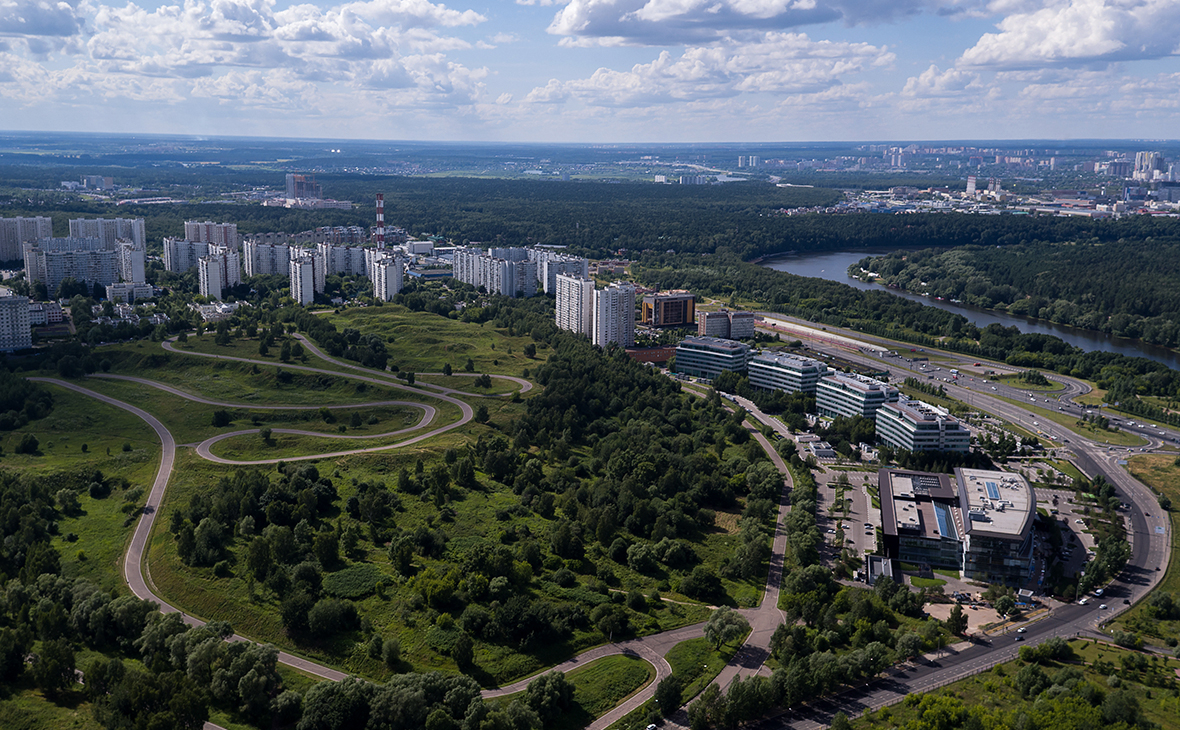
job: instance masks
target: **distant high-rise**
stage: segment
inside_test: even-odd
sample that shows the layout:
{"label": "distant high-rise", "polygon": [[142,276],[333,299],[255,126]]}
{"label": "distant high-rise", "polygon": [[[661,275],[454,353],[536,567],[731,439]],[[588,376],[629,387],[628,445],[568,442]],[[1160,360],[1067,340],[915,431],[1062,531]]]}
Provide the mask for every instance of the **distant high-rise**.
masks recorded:
{"label": "distant high-rise", "polygon": [[314,254],[304,253],[292,257],[289,264],[290,282],[290,293],[295,302],[302,305],[306,305],[314,302],[315,286],[315,267]]}
{"label": "distant high-rise", "polygon": [[318,199],[322,198],[322,190],[320,185],[316,183],[314,175],[292,174],[286,174],[286,197],[289,199]]}
{"label": "distant high-rise", "polygon": [[554,293],[556,285],[556,276],[563,274],[585,278],[589,278],[589,261],[583,257],[570,256],[547,248],[534,248],[529,250],[529,258],[537,263],[539,276],[545,293]]}
{"label": "distant high-rise", "polygon": [[635,319],[635,288],[631,283],[615,282],[605,289],[594,292],[594,318],[592,339],[595,345],[605,347],[613,341],[622,347],[630,347],[634,345]]}
{"label": "distant high-rise", "polygon": [[49,238],[53,237],[52,219],[48,217],[17,217],[0,219],[0,261],[11,261],[23,259],[23,244],[35,242],[43,238]]}
{"label": "distant high-rise", "polygon": [[146,249],[146,242],[145,223],[144,219],[126,219],[122,218],[110,219],[77,219],[69,221],[70,238],[99,238],[108,250],[114,250],[116,242],[121,239],[134,241],[140,248]]}
{"label": "distant high-rise", "polygon": [[290,248],[287,244],[269,243],[262,243],[248,240],[243,243],[243,261],[247,276],[268,275],[278,274],[289,275]]}
{"label": "distant high-rise", "polygon": [[185,240],[196,241],[225,245],[237,248],[239,244],[239,238],[236,223],[221,223],[185,221]]}
{"label": "distant high-rise", "polygon": [[538,266],[536,260],[529,260],[529,250],[522,248],[494,248],[486,250],[472,247],[460,247],[455,249],[453,256],[453,275],[456,280],[476,286],[483,286],[487,292],[511,297],[522,296],[533,296],[536,292]]}
{"label": "distant high-rise", "polygon": [[22,296],[2,296],[0,300],[0,351],[9,352],[22,349],[26,349],[32,346],[30,320],[29,316],[30,300]]}
{"label": "distant high-rise", "polygon": [[105,286],[119,281],[119,257],[117,251],[106,248],[101,240],[96,238],[49,238],[33,243],[26,243],[23,248],[26,277],[31,282],[44,282],[50,295],[54,295],[63,280],[69,278],[85,282],[90,285],[98,284]]}
{"label": "distant high-rise", "polygon": [[219,256],[203,256],[198,261],[199,293],[209,299],[221,300],[223,287],[223,282],[221,278],[221,261]]}
{"label": "distant high-rise", "polygon": [[209,253],[209,242],[193,241],[176,238],[168,237],[163,240],[163,259],[165,270],[173,272],[184,272],[196,267],[199,259]]}
{"label": "distant high-rise", "polygon": [[372,264],[372,279],[375,297],[383,301],[392,301],[395,295],[401,291],[404,283],[404,261],[400,256],[385,255],[374,260]]}
{"label": "distant high-rise", "polygon": [[120,241],[117,245],[119,275],[124,282],[142,283],[146,282],[145,271],[145,252],[143,248],[137,246],[133,241]]}
{"label": "distant high-rise", "polygon": [[555,310],[556,325],[561,329],[592,337],[593,333],[595,285],[592,280],[575,275],[557,274],[555,278],[556,305]]}

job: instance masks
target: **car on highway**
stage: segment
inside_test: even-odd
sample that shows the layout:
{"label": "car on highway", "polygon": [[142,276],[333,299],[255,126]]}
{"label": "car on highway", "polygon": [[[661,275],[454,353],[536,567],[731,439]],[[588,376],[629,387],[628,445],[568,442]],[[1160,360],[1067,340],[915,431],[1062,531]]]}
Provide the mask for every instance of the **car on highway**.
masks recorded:
{"label": "car on highway", "polygon": [[1017,633],[1024,633],[1028,630],[1024,627],[1021,627],[1017,629]]}
{"label": "car on highway", "polygon": [[1017,642],[1021,642],[1024,641],[1024,637],[1019,635],[1015,637],[1015,641]]}
{"label": "car on highway", "polygon": [[1105,604],[1100,604],[1099,608],[1101,609],[1099,610],[1105,610],[1107,609],[1107,605]]}

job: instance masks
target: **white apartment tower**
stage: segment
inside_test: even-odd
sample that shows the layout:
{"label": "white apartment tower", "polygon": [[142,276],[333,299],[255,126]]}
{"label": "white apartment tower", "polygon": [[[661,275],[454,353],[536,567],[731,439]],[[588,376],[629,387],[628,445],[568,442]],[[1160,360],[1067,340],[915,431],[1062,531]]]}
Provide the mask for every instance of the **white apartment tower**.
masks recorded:
{"label": "white apartment tower", "polygon": [[30,282],[43,281],[51,297],[66,277],[104,286],[119,281],[119,270],[118,253],[105,247],[101,240],[94,238],[51,238],[24,244],[23,249],[26,276]]}
{"label": "white apartment tower", "polygon": [[290,248],[287,244],[279,244],[261,243],[247,240],[243,244],[243,261],[247,276],[268,275],[278,274],[285,275],[289,274]]}
{"label": "white apartment tower", "polygon": [[144,219],[100,219],[77,219],[69,221],[70,238],[96,238],[101,240],[107,249],[114,250],[117,241],[121,239],[134,241],[141,249],[146,249],[146,242],[145,223]]}
{"label": "white apartment tower", "polygon": [[53,237],[52,220],[48,217],[17,217],[0,219],[0,261],[8,261],[19,260],[23,258],[23,244],[35,242],[43,238],[49,238]]}
{"label": "white apartment tower", "polygon": [[186,221],[184,225],[185,229],[184,239],[192,241],[197,241],[227,246],[237,249],[239,246],[239,239],[236,223],[222,223]]}
{"label": "white apartment tower", "polygon": [[119,273],[122,280],[126,282],[142,283],[146,282],[145,269],[145,250],[133,242],[124,240],[118,242],[117,246]]}
{"label": "white apartment tower", "polygon": [[209,244],[205,242],[166,237],[163,241],[163,258],[165,270],[175,272],[184,272],[196,267],[199,259],[209,254]]}
{"label": "white apartment tower", "polygon": [[210,244],[208,248],[208,256],[217,259],[220,271],[221,288],[231,288],[241,284],[240,267],[240,258],[236,248],[226,245]]}
{"label": "white apartment tower", "polygon": [[0,351],[8,352],[28,348],[32,346],[29,312],[29,299],[22,296],[5,296],[0,298]]}
{"label": "white apartment tower", "polygon": [[592,342],[596,345],[605,347],[613,341],[622,347],[630,347],[634,345],[635,318],[635,304],[636,290],[632,284],[621,282],[615,282],[605,289],[594,292],[594,314]]}
{"label": "white apartment tower", "polygon": [[314,299],[315,289],[316,257],[309,253],[304,253],[292,257],[289,263],[290,283],[290,290],[291,296],[299,305],[306,305],[312,303]]}
{"label": "white apartment tower", "polygon": [[222,300],[223,281],[221,275],[223,262],[220,256],[209,255],[199,258],[198,263],[199,293],[209,299]]}
{"label": "white apartment tower", "polygon": [[324,261],[326,274],[341,274],[362,276],[368,274],[368,268],[366,262],[366,249],[360,246],[335,245],[331,243],[322,242],[317,244],[317,251]]}
{"label": "white apartment tower", "polygon": [[556,304],[556,323],[558,328],[591,337],[593,336],[595,288],[593,280],[575,275],[557,274],[555,278]]}
{"label": "white apartment tower", "polygon": [[401,291],[404,283],[404,260],[400,257],[387,255],[373,261],[371,279],[372,279],[375,297],[383,301],[392,301],[395,295]]}

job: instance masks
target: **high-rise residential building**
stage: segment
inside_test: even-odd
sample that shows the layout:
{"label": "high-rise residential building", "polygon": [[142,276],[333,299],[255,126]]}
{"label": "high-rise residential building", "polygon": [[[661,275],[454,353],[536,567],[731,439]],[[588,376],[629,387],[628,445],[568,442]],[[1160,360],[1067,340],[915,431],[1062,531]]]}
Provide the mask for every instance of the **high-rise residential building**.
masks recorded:
{"label": "high-rise residential building", "polygon": [[23,244],[35,242],[43,238],[49,238],[53,237],[52,219],[48,217],[16,217],[12,218],[0,218],[0,261],[13,261],[23,259]]}
{"label": "high-rise residential building", "polygon": [[787,353],[763,353],[750,358],[748,365],[748,374],[751,385],[762,389],[814,393],[820,378],[825,376],[827,372],[826,364],[813,359]]}
{"label": "high-rise residential building", "polygon": [[697,331],[698,336],[728,339],[730,330],[730,320],[727,312],[723,311],[710,312],[705,310],[696,313]]}
{"label": "high-rise residential building", "polygon": [[286,174],[286,197],[289,199],[318,199],[322,198],[322,190],[320,185],[316,183],[314,175],[294,174]]}
{"label": "high-rise residential building", "polygon": [[634,345],[635,318],[635,288],[631,283],[615,282],[602,290],[594,291],[594,312],[592,341],[596,345],[604,348],[613,341],[621,347],[630,347]]}
{"label": "high-rise residential building", "polygon": [[643,296],[641,321],[644,324],[656,327],[691,326],[695,320],[695,297],[691,292],[680,290],[673,290]]}
{"label": "high-rise residential building", "polygon": [[522,296],[532,296],[536,293],[537,275],[537,263],[529,259],[529,251],[523,248],[494,248],[486,250],[472,247],[457,247],[454,252],[452,274],[455,279],[476,286],[483,286],[487,292],[511,297]]}
{"label": "high-rise residential building", "polygon": [[119,281],[119,269],[118,252],[107,248],[99,238],[51,238],[24,244],[24,260],[27,279],[31,282],[44,282],[51,296],[55,293],[64,279],[71,278],[93,285],[98,284],[104,286]]}
{"label": "high-rise residential building", "polygon": [[877,438],[894,449],[902,449],[913,452],[934,451],[944,451],[967,453],[970,447],[970,434],[964,426],[944,409],[915,400],[900,399],[895,403],[885,403],[877,410],[875,418]]}
{"label": "high-rise residential building", "polygon": [[199,259],[209,254],[209,243],[168,237],[163,239],[163,259],[165,270],[173,272],[183,272],[195,268]]}
{"label": "high-rise residential building", "polygon": [[366,251],[371,249],[366,249],[360,246],[335,245],[331,243],[324,242],[317,244],[316,249],[324,261],[325,269],[327,274],[340,274],[362,276],[367,276],[369,272],[366,260]]}
{"label": "high-rise residential building", "polygon": [[209,299],[221,300],[223,288],[222,271],[223,260],[221,256],[207,255],[198,260],[199,293]]}
{"label": "high-rise residential building", "polygon": [[31,331],[29,312],[30,303],[28,298],[21,296],[0,296],[0,351],[9,352],[28,348],[32,346]]}
{"label": "high-rise residential building", "polygon": [[239,238],[236,223],[222,223],[186,221],[184,225],[185,230],[184,239],[192,241],[198,241],[229,246],[237,249],[239,245]]}
{"label": "high-rise residential building", "polygon": [[727,316],[729,320],[729,338],[736,340],[753,338],[755,335],[756,316],[754,312],[746,311],[728,311]]}
{"label": "high-rise residential building", "polygon": [[747,370],[750,351],[749,346],[744,343],[726,339],[696,336],[691,336],[683,339],[676,348],[674,368],[676,372],[698,377],[713,379],[725,371],[742,372]]}
{"label": "high-rise residential building", "polygon": [[241,284],[240,265],[240,257],[236,248],[229,245],[210,244],[208,250],[208,256],[218,260],[222,288],[231,288]]}
{"label": "high-rise residential building", "polygon": [[247,239],[243,244],[243,262],[247,276],[268,275],[278,274],[289,275],[290,247],[284,243],[261,243]]}
{"label": "high-rise residential building", "polygon": [[69,221],[70,238],[96,238],[101,240],[107,249],[114,250],[117,241],[121,239],[133,241],[142,249],[146,250],[146,242],[145,223],[144,219],[126,219],[122,218],[110,219],[75,219]]}
{"label": "high-rise residential building", "polygon": [[142,283],[146,281],[145,270],[145,250],[131,241],[119,241],[117,246],[119,273],[121,279],[126,282],[133,282]]}
{"label": "high-rise residential building", "polygon": [[858,415],[874,421],[878,409],[886,403],[897,402],[899,398],[899,392],[896,388],[878,380],[858,374],[837,372],[819,379],[816,390],[817,410],[821,416],[850,418]]}
{"label": "high-rise residential building", "polygon": [[555,278],[555,317],[558,328],[591,337],[593,335],[595,286],[593,280],[575,275],[557,274]]}
{"label": "high-rise residential building", "polygon": [[544,292],[550,295],[556,291],[556,277],[561,274],[571,275],[585,279],[589,277],[589,263],[588,259],[564,254],[549,248],[533,248],[528,250],[530,259],[537,262],[539,278],[542,283]]}
{"label": "high-rise residential building", "polygon": [[375,297],[383,301],[392,301],[395,295],[400,292],[404,284],[404,273],[405,265],[404,260],[399,256],[391,255],[387,254],[375,259],[372,264],[371,275]]}
{"label": "high-rise residential building", "polygon": [[289,263],[290,285],[291,296],[298,304],[305,305],[312,303],[316,292],[315,283],[316,257],[310,253],[301,253],[292,256]]}

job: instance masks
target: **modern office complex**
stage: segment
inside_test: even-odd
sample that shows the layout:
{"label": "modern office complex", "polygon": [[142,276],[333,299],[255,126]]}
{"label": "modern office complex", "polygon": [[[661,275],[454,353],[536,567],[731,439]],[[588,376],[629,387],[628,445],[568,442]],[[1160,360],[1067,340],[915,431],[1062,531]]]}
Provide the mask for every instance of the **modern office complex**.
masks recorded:
{"label": "modern office complex", "polygon": [[715,312],[696,312],[697,334],[701,336],[717,337],[725,339],[748,339],[754,337],[755,331],[756,316],[753,312],[739,311],[722,310]]}
{"label": "modern office complex", "polygon": [[131,240],[141,249],[146,249],[146,242],[145,223],[144,219],[77,219],[69,221],[70,238],[96,238],[102,241],[105,248],[113,251],[118,240]]}
{"label": "modern office complex", "polygon": [[217,244],[237,248],[239,244],[239,238],[236,223],[222,223],[186,221],[184,225],[185,231],[184,236],[185,240]]}
{"label": "modern office complex", "polygon": [[247,276],[282,274],[289,275],[289,265],[291,248],[283,243],[263,243],[247,239],[243,244],[243,262]]}
{"label": "modern office complex", "polygon": [[748,375],[751,385],[763,389],[815,393],[819,379],[827,374],[827,366],[823,363],[813,359],[787,353],[763,353],[750,358],[748,365]]}
{"label": "modern office complex", "polygon": [[964,426],[946,410],[920,401],[901,398],[895,403],[885,403],[875,412],[876,434],[879,440],[896,449],[902,449],[914,452],[923,451],[949,451],[967,453],[970,447],[970,434]]}
{"label": "modern office complex", "polygon": [[537,262],[529,260],[529,250],[522,248],[499,248],[485,249],[469,247],[457,247],[453,255],[453,276],[460,281],[475,286],[484,286],[487,292],[511,297],[522,296],[532,296],[536,293],[537,277]]}
{"label": "modern office complex", "polygon": [[23,252],[26,276],[30,282],[44,282],[47,290],[51,295],[57,291],[62,281],[68,277],[91,285],[98,284],[104,286],[119,281],[119,259],[117,251],[106,247],[101,239],[94,238],[51,238],[24,244]]}
{"label": "modern office complex", "polygon": [[592,280],[576,275],[556,274],[555,279],[555,318],[558,328],[591,337],[593,336],[595,284]]}
{"label": "modern office complex", "polygon": [[641,323],[655,327],[674,326],[691,326],[695,320],[695,299],[693,293],[683,290],[673,290],[644,296],[642,302]]}
{"label": "modern office complex", "polygon": [[995,471],[956,469],[953,479],[950,475],[885,469],[879,472],[878,481],[884,537],[883,547],[887,557],[915,565],[962,570],[965,578],[992,583],[1022,584],[1030,578],[1032,554],[1032,525],[1035,514],[1035,501],[1028,483],[1019,475]]}
{"label": "modern office complex", "polygon": [[594,344],[604,348],[613,342],[622,347],[630,347],[634,345],[635,323],[635,288],[632,284],[621,282],[614,282],[610,286],[593,292],[594,302],[593,327],[592,340]]}
{"label": "modern office complex", "polygon": [[31,303],[27,297],[19,296],[0,296],[0,351],[9,352],[32,347],[31,331],[29,312]]}
{"label": "modern office complex", "polygon": [[694,336],[685,338],[677,347],[675,354],[675,372],[712,379],[724,371],[743,372],[747,369],[750,351],[749,346],[743,343],[719,338]]}
{"label": "modern office complex", "polygon": [[53,237],[52,219],[48,217],[15,217],[13,218],[0,218],[0,261],[13,261],[23,259],[23,243],[33,243],[43,238],[49,238]]}
{"label": "modern office complex", "polygon": [[849,418],[859,416],[875,420],[877,410],[886,403],[895,402],[899,399],[899,392],[896,388],[878,380],[857,374],[837,372],[819,379],[816,389],[817,411],[821,416]]}

